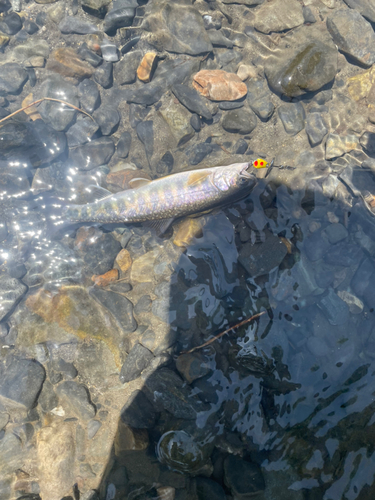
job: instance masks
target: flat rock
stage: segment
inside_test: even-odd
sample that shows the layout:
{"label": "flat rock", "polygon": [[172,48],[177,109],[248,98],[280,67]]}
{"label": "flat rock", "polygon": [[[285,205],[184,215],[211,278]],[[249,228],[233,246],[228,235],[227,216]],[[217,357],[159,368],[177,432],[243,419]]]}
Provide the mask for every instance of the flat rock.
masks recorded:
{"label": "flat rock", "polygon": [[307,115],[305,129],[311,145],[313,147],[321,143],[323,139],[328,132],[327,125],[324,119],[321,114],[316,112],[312,112]]}
{"label": "flat rock", "polygon": [[341,156],[346,153],[356,149],[359,143],[358,137],[352,134],[348,135],[341,135],[334,133],[330,133],[327,138],[326,145],[326,160]]}
{"label": "flat rock", "polygon": [[305,112],[302,103],[298,102],[299,103],[288,103],[281,105],[278,109],[278,114],[283,124],[285,130],[287,134],[291,135],[295,135],[301,131],[304,127],[305,123]]}
{"label": "flat rock", "polygon": [[153,73],[156,67],[158,58],[156,53],[152,52],[147,52],[143,57],[137,69],[137,75],[138,79],[147,84],[152,79]]}
{"label": "flat rock", "polygon": [[56,392],[59,397],[73,413],[84,420],[88,420],[94,417],[96,412],[94,407],[90,401],[88,389],[83,384],[79,384],[74,381],[64,381],[56,387]]}
{"label": "flat rock", "polygon": [[153,353],[146,348],[140,344],[136,344],[130,351],[121,369],[120,376],[120,380],[123,384],[131,381],[139,377],[144,369],[146,368],[154,357]]}
{"label": "flat rock", "polygon": [[194,136],[195,132],[193,128],[190,123],[190,117],[185,108],[179,103],[175,104],[173,100],[169,100],[165,105],[160,108],[160,113],[169,126],[170,129],[177,142],[178,147],[179,146],[184,144],[188,141]]}
{"label": "flat rock", "polygon": [[193,87],[201,93],[205,97],[211,100],[220,101],[233,101],[241,98],[247,94],[247,87],[236,74],[227,72],[222,70],[201,70],[193,76]]}
{"label": "flat rock", "polygon": [[84,79],[78,86],[79,96],[81,105],[88,113],[92,113],[100,104],[100,94],[96,84],[91,79]]}
{"label": "flat rock", "polygon": [[5,274],[0,277],[0,320],[2,320],[14,307],[19,301],[26,291],[27,287],[20,281]]}
{"label": "flat rock", "polygon": [[75,166],[80,170],[91,170],[94,168],[108,163],[115,151],[115,146],[113,140],[109,137],[101,137],[90,142],[71,151],[70,156]]}
{"label": "flat rock", "polygon": [[345,3],[351,8],[356,10],[357,11],[370,22],[375,22],[375,6],[372,1],[373,0],[344,0]]}
{"label": "flat rock", "polygon": [[251,133],[255,128],[257,124],[257,119],[255,113],[250,109],[242,108],[237,109],[226,112],[222,121],[222,126],[227,132],[245,134]]}
{"label": "flat rock", "polygon": [[321,298],[317,305],[323,312],[327,318],[330,324],[335,326],[340,325],[346,324],[349,319],[349,309],[347,304],[336,294],[332,288],[329,287],[328,294]]}
{"label": "flat rock", "polygon": [[248,82],[248,89],[247,100],[251,108],[257,115],[261,120],[266,121],[272,116],[274,109],[274,105],[271,100],[271,94],[266,83],[264,79],[260,80],[253,79]]}
{"label": "flat rock", "polygon": [[121,158],[126,158],[128,155],[131,147],[131,143],[132,139],[131,135],[129,132],[125,131],[121,136],[117,144],[116,149],[117,155]]}
{"label": "flat rock", "polygon": [[278,32],[294,28],[304,23],[304,19],[301,4],[296,0],[275,0],[272,2],[266,2],[255,11],[255,17],[253,26],[259,31],[263,33]]}
{"label": "flat rock", "polygon": [[183,84],[175,84],[172,88],[172,92],[183,105],[190,111],[208,120],[212,120],[212,115],[201,96],[196,90]]}
{"label": "flat rock", "polygon": [[124,55],[120,61],[114,66],[114,78],[117,84],[120,85],[129,84],[135,82],[136,78],[137,70],[142,57],[142,51],[138,50],[134,50]]}
{"label": "flat rock", "polygon": [[121,420],[126,424],[134,428],[145,428],[150,429],[154,426],[157,414],[154,410],[153,406],[142,391],[136,389],[131,395],[121,410]]}
{"label": "flat rock", "polygon": [[63,20],[59,23],[58,27],[62,34],[80,34],[84,35],[85,34],[96,33],[98,30],[98,28],[92,24],[86,21],[75,16],[65,16]]}
{"label": "flat rock", "polygon": [[94,121],[90,118],[85,116],[85,117],[77,121],[74,125],[70,127],[66,135],[69,147],[75,147],[86,143],[91,141],[92,136],[98,131],[99,125]]}
{"label": "flat rock", "polygon": [[63,76],[76,78],[80,80],[83,79],[88,78],[94,73],[94,68],[88,63],[81,59],[81,58],[75,50],[71,48],[59,48],[52,53],[46,64],[46,69],[60,74]]}
{"label": "flat rock", "polygon": [[104,62],[102,65],[97,68],[93,75],[94,80],[100,85],[104,88],[108,88],[112,86],[113,80],[113,63],[111,62]]}
{"label": "flat rock", "polygon": [[0,66],[1,70],[0,75],[0,96],[4,96],[8,94],[15,94],[19,92],[22,88],[28,78],[28,74],[19,64],[15,63],[6,63]]}
{"label": "flat rock", "polygon": [[103,25],[103,29],[107,34],[111,35],[115,35],[117,29],[119,28],[131,26],[135,15],[135,9],[130,7],[122,7],[118,8],[114,7],[113,9],[106,14]]}
{"label": "flat rock", "polygon": [[95,120],[99,126],[101,131],[104,136],[109,136],[117,127],[120,121],[120,115],[116,108],[110,105],[102,105],[95,111],[93,116]]}
{"label": "flat rock", "polygon": [[110,311],[117,320],[125,333],[129,333],[135,331],[137,324],[133,315],[133,304],[124,296],[118,293],[108,290],[104,290],[96,288],[91,291],[91,294],[105,307]]}
{"label": "flat rock", "polygon": [[327,27],[335,43],[341,51],[353,58],[354,60],[363,65],[370,66],[375,62],[375,34],[370,23],[364,19],[360,13],[354,10],[346,9],[336,11],[327,18]]}

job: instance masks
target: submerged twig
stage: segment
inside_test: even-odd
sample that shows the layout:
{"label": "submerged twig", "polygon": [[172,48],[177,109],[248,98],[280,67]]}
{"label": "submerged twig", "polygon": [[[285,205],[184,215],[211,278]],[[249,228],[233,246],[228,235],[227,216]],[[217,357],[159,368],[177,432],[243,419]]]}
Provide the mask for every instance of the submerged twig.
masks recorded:
{"label": "submerged twig", "polygon": [[42,98],[37,100],[19,109],[7,116],[1,119],[0,118],[0,123],[1,123],[9,119],[19,113],[29,108],[46,100],[51,101],[58,102],[70,107],[86,115],[94,121],[93,117],[88,113],[72,104],[67,102],[60,99],[45,97]]}
{"label": "submerged twig", "polygon": [[258,313],[249,318],[248,318],[220,333],[203,344],[199,346],[197,346],[187,351],[184,351],[180,354],[187,354],[191,353],[208,345],[209,345],[227,333],[234,329],[244,325],[266,313],[266,311],[265,311]]}

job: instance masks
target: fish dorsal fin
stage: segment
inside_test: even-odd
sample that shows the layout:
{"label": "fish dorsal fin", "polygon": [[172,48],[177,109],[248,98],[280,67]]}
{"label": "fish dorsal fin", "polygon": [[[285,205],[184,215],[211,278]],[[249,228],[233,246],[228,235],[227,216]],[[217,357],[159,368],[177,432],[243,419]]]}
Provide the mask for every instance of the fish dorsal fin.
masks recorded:
{"label": "fish dorsal fin", "polygon": [[189,186],[194,186],[199,184],[203,182],[210,174],[210,172],[204,171],[198,171],[191,173],[189,176],[187,184]]}
{"label": "fish dorsal fin", "polygon": [[91,202],[97,202],[102,200],[108,197],[113,195],[114,194],[110,191],[106,189],[96,185],[89,185],[91,186],[87,186],[86,191],[89,195],[89,197],[91,200]]}
{"label": "fish dorsal fin", "polygon": [[143,222],[143,226],[150,228],[158,234],[164,234],[172,223],[173,223],[174,219],[175,218],[169,218],[167,219],[157,219]]}
{"label": "fish dorsal fin", "polygon": [[129,187],[132,189],[136,189],[140,187],[148,185],[151,181],[151,180],[143,178],[134,178],[129,181]]}

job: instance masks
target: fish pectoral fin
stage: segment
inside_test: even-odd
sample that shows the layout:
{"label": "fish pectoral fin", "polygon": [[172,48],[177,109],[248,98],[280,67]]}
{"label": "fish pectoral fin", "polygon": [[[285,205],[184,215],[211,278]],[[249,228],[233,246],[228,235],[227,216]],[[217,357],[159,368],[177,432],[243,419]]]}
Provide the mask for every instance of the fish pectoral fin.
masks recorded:
{"label": "fish pectoral fin", "polygon": [[205,171],[199,172],[201,171],[195,171],[197,172],[193,172],[189,177],[187,183],[188,186],[193,186],[198,184],[204,181],[210,174],[210,172]]}
{"label": "fish pectoral fin", "polygon": [[176,219],[172,218],[167,218],[169,219],[157,219],[143,222],[143,226],[147,227],[153,230],[158,234],[164,234],[173,222]]}
{"label": "fish pectoral fin", "polygon": [[86,188],[86,190],[89,194],[90,202],[97,202],[102,200],[108,197],[113,195],[114,193],[100,186],[95,185],[91,185]]}
{"label": "fish pectoral fin", "polygon": [[148,185],[151,181],[151,180],[143,178],[134,178],[129,181],[129,187],[132,189],[136,189],[140,187]]}

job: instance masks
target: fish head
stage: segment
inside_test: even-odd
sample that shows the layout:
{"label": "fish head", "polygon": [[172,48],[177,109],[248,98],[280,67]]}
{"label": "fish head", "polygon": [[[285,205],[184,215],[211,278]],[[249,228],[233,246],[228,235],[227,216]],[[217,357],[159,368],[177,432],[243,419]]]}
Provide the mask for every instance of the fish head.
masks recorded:
{"label": "fish head", "polygon": [[219,167],[213,174],[212,182],[221,192],[234,193],[243,190],[250,190],[256,185],[256,178],[254,174],[248,171],[251,163],[237,163],[223,167]]}

